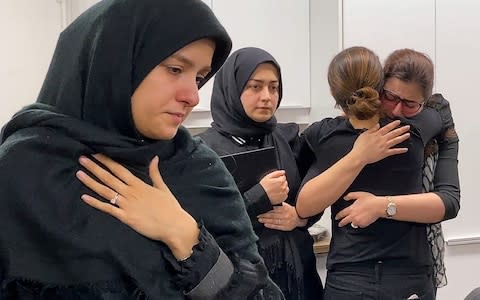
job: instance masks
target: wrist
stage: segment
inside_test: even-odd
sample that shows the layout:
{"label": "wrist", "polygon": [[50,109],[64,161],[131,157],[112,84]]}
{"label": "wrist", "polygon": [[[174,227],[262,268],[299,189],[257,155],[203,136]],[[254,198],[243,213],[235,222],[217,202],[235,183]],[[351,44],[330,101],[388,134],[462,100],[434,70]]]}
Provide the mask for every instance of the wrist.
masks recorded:
{"label": "wrist", "polygon": [[189,214],[187,219],[186,217],[185,221],[181,221],[177,222],[178,226],[172,233],[172,238],[167,241],[166,243],[169,248],[174,256],[178,261],[186,260],[193,254],[193,248],[197,243],[198,245],[200,230],[196,221]]}
{"label": "wrist", "polygon": [[297,222],[297,226],[295,227],[305,227],[307,225],[308,221],[308,219],[304,219],[298,218]]}
{"label": "wrist", "polygon": [[359,170],[363,169],[368,163],[365,158],[367,157],[361,153],[357,153],[353,148],[346,156],[349,162],[349,165],[353,167],[354,169]]}
{"label": "wrist", "polygon": [[385,196],[384,198],[386,202],[384,216],[389,219],[393,219],[395,216],[397,212],[397,206],[395,202],[393,201],[392,196]]}

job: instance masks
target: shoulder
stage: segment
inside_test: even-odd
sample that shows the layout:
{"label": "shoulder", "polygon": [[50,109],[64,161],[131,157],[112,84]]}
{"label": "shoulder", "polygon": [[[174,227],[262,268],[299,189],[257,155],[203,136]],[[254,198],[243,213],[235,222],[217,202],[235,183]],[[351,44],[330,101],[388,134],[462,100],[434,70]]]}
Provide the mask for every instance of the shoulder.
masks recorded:
{"label": "shoulder", "polygon": [[296,123],[278,123],[275,129],[274,133],[281,135],[284,138],[289,142],[298,139],[300,128],[299,130],[299,125]]}
{"label": "shoulder", "polygon": [[312,150],[316,149],[319,145],[323,141],[330,136],[339,130],[344,129],[349,130],[347,119],[342,116],[334,118],[326,118],[322,120],[313,123],[307,128],[303,131],[302,136],[302,140],[306,141],[306,142]]}
{"label": "shoulder", "polygon": [[208,143],[211,141],[214,141],[219,139],[222,137],[223,137],[218,131],[211,127],[209,128],[203,132],[196,135],[194,136],[197,137]]}
{"label": "shoulder", "polygon": [[230,153],[235,149],[231,149],[234,145],[230,138],[223,135],[213,128],[210,128],[205,131],[195,136],[195,138],[205,145],[214,150],[217,154],[222,155]]}
{"label": "shoulder", "polygon": [[469,293],[465,299],[466,300],[476,300],[480,299],[480,287],[476,288]]}
{"label": "shoulder", "polygon": [[[30,127],[28,128],[21,129],[9,136],[4,140],[0,146],[0,156],[2,159],[7,157],[16,158],[20,158],[18,162],[25,161],[25,158],[33,154],[40,155],[53,152],[57,153],[64,149],[68,149],[70,145],[71,140],[69,137],[59,134],[52,129],[39,127],[39,128]],[[43,149],[40,151],[37,149]]]}
{"label": "shoulder", "polygon": [[303,132],[307,139],[310,138],[318,138],[327,135],[340,128],[340,126],[347,124],[347,119],[344,117],[337,117],[335,118],[326,118],[320,121],[315,122],[306,128]]}
{"label": "shoulder", "polygon": [[428,100],[426,104],[427,107],[430,107],[439,111],[440,112],[449,112],[450,104],[448,100],[441,94],[439,93],[434,93]]}

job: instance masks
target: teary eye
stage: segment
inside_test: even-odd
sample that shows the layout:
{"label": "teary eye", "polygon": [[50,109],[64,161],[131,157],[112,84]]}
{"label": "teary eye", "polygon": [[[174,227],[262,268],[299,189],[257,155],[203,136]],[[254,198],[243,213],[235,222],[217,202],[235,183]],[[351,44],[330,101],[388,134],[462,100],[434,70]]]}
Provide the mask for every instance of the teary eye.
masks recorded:
{"label": "teary eye", "polygon": [[169,72],[176,75],[181,73],[182,71],[183,70],[179,67],[175,66],[168,66],[167,68]]}

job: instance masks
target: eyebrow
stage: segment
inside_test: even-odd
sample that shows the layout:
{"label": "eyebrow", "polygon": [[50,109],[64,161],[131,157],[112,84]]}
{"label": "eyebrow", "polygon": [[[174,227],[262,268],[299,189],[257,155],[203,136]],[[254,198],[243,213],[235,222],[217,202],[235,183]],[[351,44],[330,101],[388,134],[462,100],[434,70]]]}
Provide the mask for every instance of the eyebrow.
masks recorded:
{"label": "eyebrow", "polygon": [[398,94],[390,90],[384,88],[382,89],[386,91],[387,92],[388,92],[398,98],[403,101],[412,102],[420,104],[424,102],[426,101],[424,100],[420,101],[420,102],[416,100],[413,100],[400,97]]}
{"label": "eyebrow", "polygon": [[[263,83],[266,81],[262,80],[252,78],[252,79],[247,80],[249,81],[253,81]],[[274,80],[270,81],[267,80],[267,82],[273,83],[277,83],[279,82],[278,80]]]}
{"label": "eyebrow", "polygon": [[[189,67],[194,67],[195,65],[193,61],[186,57],[180,54],[176,53],[173,54],[169,57],[173,59],[174,59],[188,66]],[[207,72],[208,73],[212,70],[211,66],[206,66],[200,70],[203,72]]]}

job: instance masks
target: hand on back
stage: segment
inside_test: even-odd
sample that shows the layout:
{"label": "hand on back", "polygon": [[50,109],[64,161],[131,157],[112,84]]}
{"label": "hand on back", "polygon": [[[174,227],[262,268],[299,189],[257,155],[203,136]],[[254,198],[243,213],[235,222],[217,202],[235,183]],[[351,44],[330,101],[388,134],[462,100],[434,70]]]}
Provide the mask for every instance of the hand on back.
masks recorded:
{"label": "hand on back", "polygon": [[406,140],[410,137],[410,133],[408,132],[410,128],[408,125],[399,127],[400,121],[396,120],[391,122],[380,129],[378,124],[359,135],[355,142],[351,153],[357,155],[365,165],[376,162],[390,156],[404,153],[408,151],[408,148],[392,148],[396,145]]}

